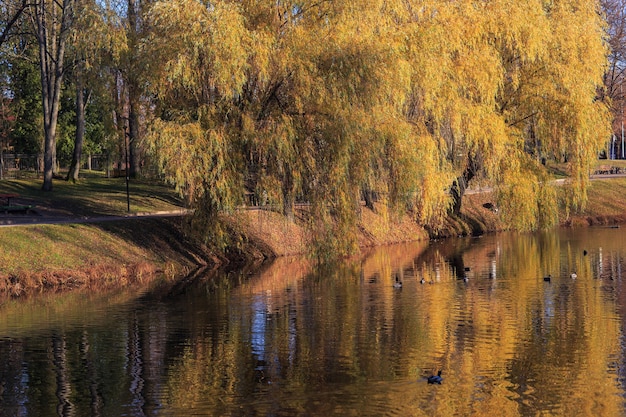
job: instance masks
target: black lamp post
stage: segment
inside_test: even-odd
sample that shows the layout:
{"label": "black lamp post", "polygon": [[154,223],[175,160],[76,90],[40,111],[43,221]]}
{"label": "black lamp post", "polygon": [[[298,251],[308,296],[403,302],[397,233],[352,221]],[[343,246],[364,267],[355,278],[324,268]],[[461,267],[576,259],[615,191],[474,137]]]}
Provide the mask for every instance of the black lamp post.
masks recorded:
{"label": "black lamp post", "polygon": [[125,169],[126,185],[127,207],[127,212],[130,213],[130,205],[129,182],[130,178],[129,173],[129,146],[130,136],[128,132],[125,132],[125,165],[126,165]]}

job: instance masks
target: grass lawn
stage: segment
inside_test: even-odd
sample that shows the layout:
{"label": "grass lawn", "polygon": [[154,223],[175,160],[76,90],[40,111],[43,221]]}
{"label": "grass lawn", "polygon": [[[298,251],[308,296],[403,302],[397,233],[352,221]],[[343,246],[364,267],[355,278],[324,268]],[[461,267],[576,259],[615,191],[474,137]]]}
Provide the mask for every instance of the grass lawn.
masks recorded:
{"label": "grass lawn", "polygon": [[[160,270],[180,270],[198,263],[203,255],[197,247],[187,243],[182,233],[182,220],[178,218],[166,219],[138,219],[92,224],[34,225],[0,228],[0,294],[53,286],[93,284],[93,277],[98,276],[100,280],[123,283],[131,276],[139,273]],[[82,217],[87,216],[127,215],[126,183],[124,178],[106,178],[91,172],[77,183],[55,180],[52,192],[41,192],[42,179],[0,180],[0,194],[19,194],[10,204],[27,204],[35,206],[35,211],[42,216]],[[131,180],[129,185],[131,213],[140,213],[179,210],[183,206],[182,201],[171,187],[153,181]],[[0,213],[0,219],[7,221],[24,215]],[[13,285],[17,280],[20,284],[17,289]]]}
{"label": "grass lawn", "polygon": [[[15,204],[30,204],[43,211],[59,214],[79,216],[110,215],[122,215],[128,213],[128,205],[125,178],[107,178],[96,172],[87,172],[82,179],[76,183],[59,180],[53,181],[53,191],[45,192],[41,190],[42,179],[0,180],[0,194],[19,194],[19,198],[15,199]],[[129,184],[130,208],[131,213],[163,211],[180,209],[183,205],[182,200],[173,189],[159,182],[143,180],[130,180]]]}

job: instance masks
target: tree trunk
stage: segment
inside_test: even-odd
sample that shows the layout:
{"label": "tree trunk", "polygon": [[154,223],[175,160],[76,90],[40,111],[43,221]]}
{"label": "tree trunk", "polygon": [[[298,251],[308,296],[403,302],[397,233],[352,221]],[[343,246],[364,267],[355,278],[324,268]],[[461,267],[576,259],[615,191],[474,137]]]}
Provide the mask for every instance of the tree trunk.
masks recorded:
{"label": "tree trunk", "polygon": [[371,211],[376,212],[374,205],[374,194],[372,190],[368,188],[364,188],[362,192],[365,203],[365,207],[366,207],[371,210]]}
{"label": "tree trunk", "polygon": [[77,80],[76,103],[76,128],[75,141],[73,155],[71,165],[66,180],[76,182],[79,178],[80,165],[85,131],[85,114],[86,102],[84,94],[83,84],[81,80]]}
{"label": "tree trunk", "polygon": [[458,216],[460,213],[462,206],[462,199],[464,195],[467,188],[467,185],[469,182],[476,174],[475,168],[471,162],[465,169],[462,175],[457,178],[454,182],[450,190],[450,194],[453,200],[453,203],[451,213]]}
{"label": "tree trunk", "polygon": [[[139,174],[138,169],[137,146],[139,142],[139,117],[141,93],[139,74],[140,69],[134,56],[131,55],[126,79],[128,90],[128,145],[127,166],[129,178],[137,178]],[[141,1],[128,0],[128,40],[131,50],[136,50],[139,41],[141,28],[141,13],[142,5]]]}
{"label": "tree trunk", "polygon": [[[137,178],[139,174],[137,163],[137,144],[139,141],[139,125],[138,104],[139,100],[135,97],[133,92],[129,92],[129,97],[129,139],[128,152],[129,176],[131,178]],[[134,90],[134,88],[130,88],[130,90]]]}
{"label": "tree trunk", "polygon": [[40,67],[42,90],[42,98],[44,122],[44,178],[42,190],[51,191],[53,187],[52,180],[55,169],[56,149],[56,133],[64,68],[63,65],[66,42],[74,0],[63,0],[62,5],[56,2],[46,3],[46,0],[39,0],[35,7],[36,32],[40,56]]}

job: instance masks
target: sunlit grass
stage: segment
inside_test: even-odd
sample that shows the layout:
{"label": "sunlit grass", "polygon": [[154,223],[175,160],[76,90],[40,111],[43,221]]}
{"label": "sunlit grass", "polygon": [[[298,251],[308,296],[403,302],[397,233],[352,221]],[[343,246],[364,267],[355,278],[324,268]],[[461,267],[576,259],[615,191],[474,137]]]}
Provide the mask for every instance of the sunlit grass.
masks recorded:
{"label": "sunlit grass", "polygon": [[48,270],[67,269],[100,264],[134,262],[140,260],[145,260],[157,261],[156,257],[145,250],[127,243],[94,225],[39,225],[10,228],[5,228],[0,230],[0,274],[14,274],[22,270],[33,272]]}
{"label": "sunlit grass", "polygon": [[[67,282],[95,285],[108,282],[125,282],[131,274],[137,275],[148,269],[176,269],[173,264],[184,265],[183,255],[173,253],[173,243],[183,239],[173,220],[149,219],[97,224],[34,225],[0,228],[0,293],[13,293],[30,288],[40,289],[53,282]],[[34,179],[0,180],[0,194],[9,193],[19,194],[15,204],[31,204],[41,214],[74,218],[93,216],[126,215],[128,211],[125,178],[107,178],[96,175],[92,175],[75,183],[55,179],[52,192],[41,192],[41,180]],[[131,212],[138,213],[180,210],[182,202],[172,188],[157,182],[131,180],[129,185]],[[183,244],[183,252],[188,248]]]}
{"label": "sunlit grass", "polygon": [[587,215],[599,216],[626,215],[626,178],[615,178],[613,179],[607,179],[595,180],[591,182],[591,186],[588,192],[589,199],[583,213]]}
{"label": "sunlit grass", "polygon": [[[119,215],[128,213],[128,204],[125,178],[107,178],[99,176],[92,176],[75,183],[59,180],[53,181],[53,192],[45,192],[41,190],[42,180],[32,179],[6,180],[0,181],[0,194],[9,193],[15,193],[20,195],[20,201],[24,203],[61,209],[78,216],[101,215]],[[128,195],[130,202],[130,209],[131,213],[175,210],[183,206],[182,201],[172,188],[159,182],[143,180],[129,180]]]}

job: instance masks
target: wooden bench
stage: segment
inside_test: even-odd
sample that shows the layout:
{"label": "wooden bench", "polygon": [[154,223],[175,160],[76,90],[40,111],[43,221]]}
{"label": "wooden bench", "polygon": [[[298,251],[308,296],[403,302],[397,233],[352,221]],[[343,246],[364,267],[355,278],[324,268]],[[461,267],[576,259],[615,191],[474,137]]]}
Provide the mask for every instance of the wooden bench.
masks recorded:
{"label": "wooden bench", "polygon": [[26,214],[35,207],[33,205],[19,204],[11,204],[11,200],[15,198],[19,198],[20,196],[19,194],[11,193],[7,193],[3,194],[0,194],[0,199],[6,199],[6,205],[0,205],[0,211],[6,214],[11,213],[22,213]]}
{"label": "wooden bench", "polygon": [[0,211],[8,214],[9,213],[27,213],[34,208],[33,207],[32,205],[6,205],[4,206],[0,206]]}

